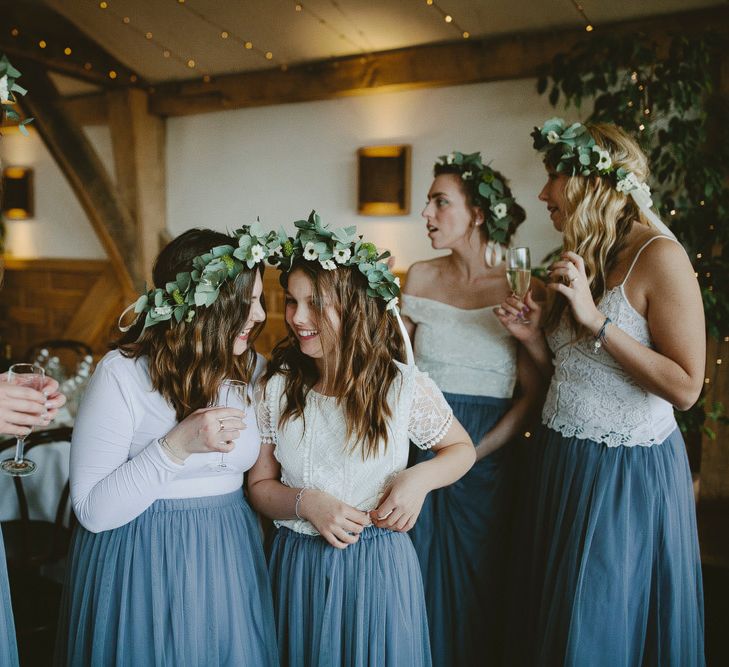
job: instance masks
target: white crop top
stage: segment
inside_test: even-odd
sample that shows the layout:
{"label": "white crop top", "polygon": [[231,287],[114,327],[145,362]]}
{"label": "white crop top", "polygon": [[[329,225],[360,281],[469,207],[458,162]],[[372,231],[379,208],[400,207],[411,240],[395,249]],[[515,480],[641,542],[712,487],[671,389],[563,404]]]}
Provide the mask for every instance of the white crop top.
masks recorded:
{"label": "white crop top", "polygon": [[[177,423],[174,409],[152,387],[146,358],[135,360],[124,357],[119,351],[111,351],[99,362],[81,403],[74,427],[70,460],[70,490],[74,510],[82,526],[95,533],[124,525],[140,515],[157,499],[212,496],[232,492],[242,487],[243,475],[257,460],[260,443],[253,404],[236,406],[246,411],[246,426],[232,452],[225,454],[225,461],[231,468],[230,472],[220,472],[209,467],[220,460],[221,453],[191,454],[182,465],[172,462],[159,445],[158,438],[168,433]],[[259,354],[254,379],[261,375],[266,362]]]}
{"label": "white crop top", "polygon": [[[453,419],[452,411],[435,383],[415,367],[396,362],[400,373],[389,390],[389,400],[393,415],[389,424],[390,434],[385,452],[381,445],[379,455],[363,459],[359,450],[351,451],[352,443],[347,441],[344,414],[336,398],[308,391],[303,418],[290,419],[284,426],[279,425],[279,415],[285,405],[283,374],[274,375],[267,384],[264,397],[258,401],[258,420],[262,443],[274,445],[274,454],[281,467],[281,483],[292,488],[312,488],[329,493],[345,503],[364,511],[376,509],[386,487],[395,475],[406,468],[410,439],[420,448],[427,449],[440,442],[449,429]],[[315,528],[305,520],[282,520],[275,523],[301,533],[317,535]]]}

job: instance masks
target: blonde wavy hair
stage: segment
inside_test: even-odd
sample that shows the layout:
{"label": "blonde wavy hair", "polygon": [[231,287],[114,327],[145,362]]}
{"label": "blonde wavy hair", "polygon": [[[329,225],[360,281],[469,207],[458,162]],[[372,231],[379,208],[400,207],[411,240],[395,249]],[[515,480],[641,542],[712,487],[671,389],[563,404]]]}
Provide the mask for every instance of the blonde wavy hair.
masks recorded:
{"label": "blonde wavy hair", "polygon": [[[584,259],[586,273],[593,299],[597,304],[607,291],[607,277],[615,266],[617,257],[635,220],[648,225],[632,198],[623,193],[618,192],[611,177],[595,175],[585,176],[568,176],[564,190],[563,250],[575,252]],[[633,173],[641,182],[646,182],[649,174],[648,160],[635,140],[619,127],[609,124],[586,124],[587,128],[598,146],[608,151],[615,168],[621,167]],[[552,331],[559,323],[567,306],[567,301],[562,295],[557,294],[550,299],[545,320],[545,331]],[[545,156],[545,164],[548,170],[554,171],[560,156],[560,149],[556,148]],[[570,326],[576,338],[584,337],[588,333],[584,327],[579,326],[567,308]]]}
{"label": "blonde wavy hair", "polygon": [[[256,275],[263,273],[263,264],[251,269],[245,269],[233,280],[226,281],[221,285],[219,296],[211,306],[198,308],[191,323],[170,321],[143,329],[143,317],[113,345],[126,357],[137,359],[147,357],[152,387],[165,398],[175,411],[177,420],[181,421],[195,410],[215,404],[222,380],[234,379],[250,383],[256,363],[256,355],[253,345],[264,324],[257,324],[249,335],[247,349],[241,356],[233,356],[233,349],[236,337],[241,333],[248,318]],[[192,259],[219,245],[237,245],[237,239],[216,231],[204,229],[191,229],[176,238],[161,251],[155,263],[153,274],[154,286],[164,288],[167,282],[174,281],[177,273],[192,270]]]}
{"label": "blonde wavy hair", "polygon": [[[317,328],[336,341],[333,370],[324,370],[330,380],[325,390],[335,397],[344,414],[348,440],[355,438],[350,452],[359,450],[363,459],[377,456],[382,442],[386,452],[388,437],[388,422],[393,415],[388,400],[389,390],[400,372],[393,360],[404,358],[403,341],[395,319],[387,310],[384,299],[367,296],[367,280],[357,267],[338,266],[335,270],[324,270],[319,263],[296,259],[290,272],[281,273],[280,281],[283,288],[287,288],[290,275],[296,271],[302,271],[312,283],[312,306],[317,313]],[[293,418],[303,418],[308,392],[322,379],[312,358],[302,353],[295,335],[287,323],[288,336],[275,347],[263,381],[265,385],[274,375],[281,374],[285,377],[284,392],[287,401],[280,417],[280,424],[284,425]],[[327,306],[333,306],[341,323],[339,331],[335,331],[326,314]]]}

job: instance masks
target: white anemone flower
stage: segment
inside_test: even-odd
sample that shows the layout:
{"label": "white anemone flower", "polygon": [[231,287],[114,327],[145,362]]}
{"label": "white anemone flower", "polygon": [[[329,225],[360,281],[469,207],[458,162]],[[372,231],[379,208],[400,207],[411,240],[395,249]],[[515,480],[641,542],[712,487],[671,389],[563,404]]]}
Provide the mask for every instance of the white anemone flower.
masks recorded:
{"label": "white anemone flower", "polygon": [[446,158],[446,163],[449,165],[454,163],[455,157],[454,153],[450,153]]}
{"label": "white anemone flower", "polygon": [[350,259],[351,255],[351,250],[347,248],[343,248],[339,249],[334,249],[334,259],[340,264],[344,264]]}
{"label": "white anemone flower", "polygon": [[270,255],[278,257],[283,257],[282,245],[281,247],[280,243],[278,246],[270,250]]}
{"label": "white anemone flower", "polygon": [[507,215],[508,209],[507,205],[503,202],[498,204],[490,208],[497,219],[502,219]]}
{"label": "white anemone flower", "polygon": [[603,171],[609,169],[612,165],[612,161],[608,152],[605,150],[597,146],[594,146],[592,151],[598,154],[598,161],[596,167],[598,170]]}
{"label": "white anemone flower", "polygon": [[336,264],[333,259],[330,259],[322,261],[320,263],[322,267],[323,268],[327,270],[332,270],[336,269]]}
{"label": "white anemone flower", "polygon": [[257,244],[251,247],[251,256],[253,261],[256,262],[261,261],[265,257],[265,253],[263,247],[259,244]]}
{"label": "white anemone flower", "polygon": [[318,259],[318,253],[315,248],[314,243],[310,241],[305,245],[303,252],[303,257],[308,260],[311,261]]}
{"label": "white anemone flower", "polygon": [[547,134],[546,138],[547,140],[550,144],[554,144],[558,143],[559,139],[559,136],[557,132],[553,130],[550,130]]}
{"label": "white anemone flower", "polygon": [[9,96],[8,79],[7,75],[3,75],[0,79],[0,102],[6,104],[10,102]]}
{"label": "white anemone flower", "polygon": [[464,171],[462,175],[462,179],[465,180],[471,179],[473,176],[473,175],[472,171]]}

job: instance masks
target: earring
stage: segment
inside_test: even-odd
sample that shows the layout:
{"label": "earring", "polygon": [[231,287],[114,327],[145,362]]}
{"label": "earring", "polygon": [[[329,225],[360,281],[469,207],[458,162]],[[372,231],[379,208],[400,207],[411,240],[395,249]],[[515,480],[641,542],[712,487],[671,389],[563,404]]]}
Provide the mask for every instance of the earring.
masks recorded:
{"label": "earring", "polygon": [[485,262],[488,267],[495,267],[500,265],[503,259],[503,246],[499,243],[491,240],[487,242],[484,258]]}

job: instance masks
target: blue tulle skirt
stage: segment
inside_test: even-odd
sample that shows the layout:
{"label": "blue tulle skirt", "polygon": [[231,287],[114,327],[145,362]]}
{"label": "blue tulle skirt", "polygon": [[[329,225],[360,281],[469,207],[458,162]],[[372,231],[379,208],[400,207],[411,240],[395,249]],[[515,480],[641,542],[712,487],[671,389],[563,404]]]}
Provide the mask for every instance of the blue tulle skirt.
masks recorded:
{"label": "blue tulle skirt", "polygon": [[566,437],[543,427],[530,444],[521,494],[522,500],[515,544],[507,665],[625,666],[688,667],[704,665],[703,629],[703,594],[693,492],[684,442],[678,429],[660,445],[610,448],[592,441]]}
{"label": "blue tulle skirt", "polygon": [[278,664],[271,594],[257,520],[240,491],[219,496],[156,501],[143,514],[122,527],[95,534],[80,527],[75,531],[70,551],[66,586],[60,617],[56,656],[56,664],[143,667],[151,666],[188,667],[230,665],[274,666]]}
{"label": "blue tulle skirt", "polygon": [[281,527],[274,537],[269,568],[273,590],[281,665],[293,667],[430,667],[431,659],[422,584],[415,553],[407,535],[374,527],[364,529],[358,542],[342,550],[332,547],[322,538],[300,534]]}
{"label": "blue tulle skirt", "polygon": [[0,534],[0,665],[4,666],[13,667],[18,665],[18,657],[14,624],[8,578],[7,572],[5,551],[1,531]]}
{"label": "blue tulle skirt", "polygon": [[[420,563],[424,582],[434,666],[492,665],[500,663],[503,638],[503,619],[505,571],[511,525],[512,484],[511,447],[505,446],[482,459],[459,481],[429,494],[414,528],[410,532]],[[510,407],[509,399],[445,393],[446,399],[476,445]],[[415,463],[432,458],[433,452],[417,450]]]}

